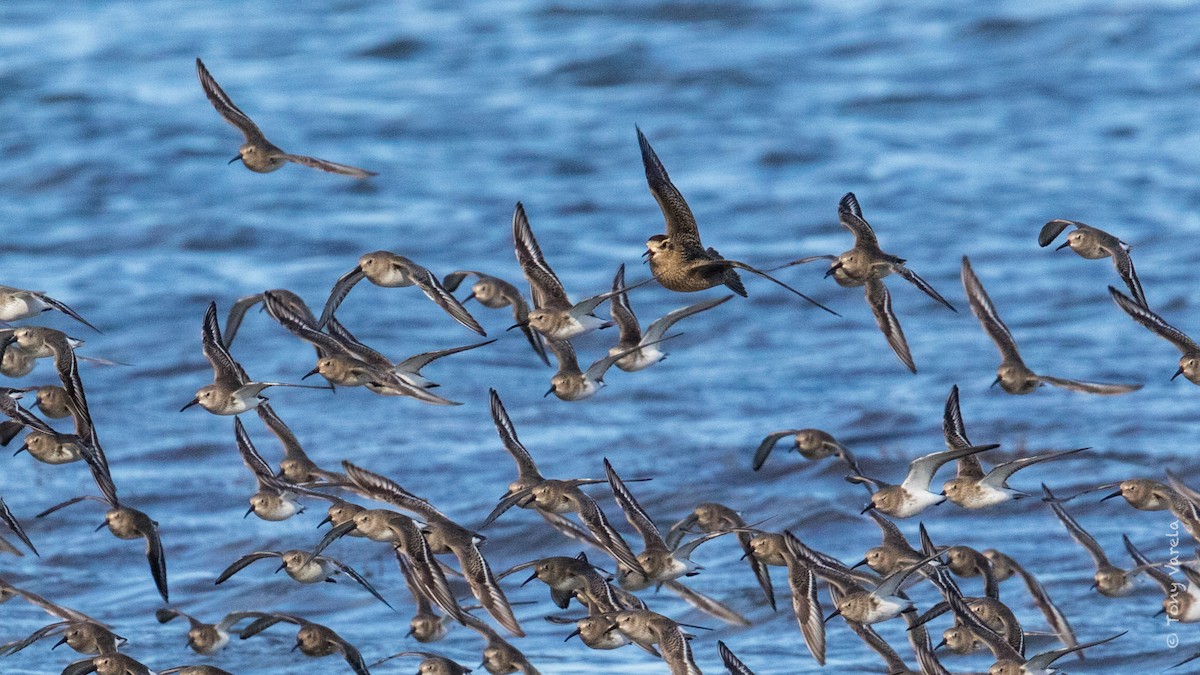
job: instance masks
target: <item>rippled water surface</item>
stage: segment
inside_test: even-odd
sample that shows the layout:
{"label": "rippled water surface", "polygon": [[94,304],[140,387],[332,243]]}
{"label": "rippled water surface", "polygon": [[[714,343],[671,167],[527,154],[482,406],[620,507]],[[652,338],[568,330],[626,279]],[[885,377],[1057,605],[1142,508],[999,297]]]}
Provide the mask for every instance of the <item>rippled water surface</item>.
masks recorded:
{"label": "rippled water surface", "polygon": [[[1179,354],[1114,308],[1104,286],[1119,283],[1111,264],[1036,246],[1037,229],[1050,218],[1077,218],[1128,240],[1151,304],[1185,331],[1197,331],[1200,13],[1186,3],[686,2],[227,2],[50,3],[9,0],[0,7],[0,190],[4,284],[48,290],[103,328],[97,335],[57,314],[43,321],[88,341],[79,353],[132,364],[81,368],[121,497],[157,519],[168,556],[171,596],[177,606],[210,621],[233,609],[294,611],[336,629],[372,660],[420,645],[404,637],[410,606],[399,573],[377,544],[345,539],[332,552],[364,572],[401,611],[394,614],[352,584],[300,586],[258,564],[216,588],[212,580],[229,562],[250,551],[312,545],[322,505],[281,524],[241,518],[254,485],[234,446],[231,420],[180,408],[211,375],[198,344],[203,309],[269,288],[291,288],[316,307],[362,252],[391,249],[442,273],[468,267],[519,280],[508,227],[514,202],[522,199],[550,262],[576,297],[605,290],[620,262],[639,280],[644,239],[664,229],[641,167],[633,125],[643,128],[698,218],[707,245],[762,266],[850,247],[835,217],[839,196],[854,190],[883,242],[960,308],[952,314],[897,278],[888,283],[921,373],[910,376],[888,352],[858,289],[840,289],[813,264],[779,274],[845,316],[830,317],[760,279],[746,279],[750,295],[685,323],[668,360],[641,374],[610,373],[607,388],[583,404],[541,398],[550,378],[504,313],[472,307],[497,344],[435,363],[427,372],[460,407],[434,407],[359,391],[277,390],[271,400],[317,462],[333,467],[343,457],[391,476],[466,524],[478,524],[516,473],[487,415],[487,388],[498,388],[524,441],[549,476],[600,476],[604,456],[625,476],[653,477],[633,490],[662,527],[704,500],[719,500],[849,562],[878,541],[877,527],[858,514],[864,497],[835,462],[807,463],[781,445],[761,472],[750,471],[751,452],[766,432],[791,427],[823,427],[855,450],[869,473],[897,481],[908,459],[941,448],[940,414],[947,391],[957,382],[971,439],[1004,444],[994,455],[1091,446],[1082,457],[1017,474],[1013,486],[1036,492],[1042,480],[1064,492],[1172,467],[1195,480],[1196,388],[1169,379]],[[43,466],[22,455],[0,463],[0,491],[43,555],[0,558],[0,577],[105,620],[130,641],[126,652],[157,668],[202,661],[239,673],[350,672],[343,662],[288,653],[294,634],[280,627],[205,659],[185,650],[183,626],[154,622],[159,603],[139,543],[92,532],[101,515],[93,503],[34,520],[51,503],[96,490],[82,464]],[[1117,673],[1173,665],[1200,645],[1196,631],[1155,618],[1161,596],[1148,581],[1133,597],[1112,601],[1090,591],[1092,563],[1040,501],[1030,499],[971,514],[947,503],[922,515],[936,542],[1001,548],[1040,576],[1084,640],[1130,631],[1071,671]],[[731,540],[717,540],[695,554],[706,570],[690,584],[747,614],[754,628],[726,628],[665,593],[645,596],[657,611],[716,630],[698,631],[692,647],[705,672],[721,671],[714,644],[722,638],[758,673],[817,673],[783,597],[772,614]],[[359,285],[338,314],[363,340],[395,356],[473,342],[473,337],[414,290]],[[967,309],[957,271],[967,253],[1033,368],[1061,376],[1147,384],[1132,396],[1094,397],[1047,388],[1022,398],[988,389],[999,357]],[[592,652],[540,617],[554,611],[544,586],[505,584],[529,637],[515,642],[544,673],[665,672],[665,666],[635,648]],[[195,56],[279,146],[380,171],[363,183],[290,165],[268,176],[225,164],[241,140],[206,101],[194,74]],[[1086,497],[1071,508],[1120,566],[1122,532],[1157,559],[1169,555],[1170,516]],[[233,352],[256,378],[295,381],[312,367],[311,350],[257,312],[249,316]],[[498,570],[540,555],[577,553],[528,511],[509,512],[487,531],[486,553]],[[829,625],[829,672],[880,672],[883,664],[839,619]],[[56,673],[74,657],[45,643],[0,661],[1,673]],[[0,608],[0,642],[28,634],[48,620],[40,611],[12,602]],[[696,299],[652,286],[633,292],[632,303],[644,322]],[[479,662],[480,639],[461,627],[434,648],[472,667]],[[1046,629],[1022,588],[1004,591],[1028,630]],[[615,339],[609,330],[576,341],[582,360],[596,359]],[[275,462],[279,447],[253,414],[245,420],[262,453]],[[900,621],[879,628],[911,661]],[[54,369],[44,361],[20,386],[54,382]],[[987,658],[947,658],[953,670],[985,669]],[[378,666],[378,673],[412,671],[413,661]],[[931,588],[916,588],[922,608],[936,600]],[[1053,644],[1034,636],[1030,653]]]}

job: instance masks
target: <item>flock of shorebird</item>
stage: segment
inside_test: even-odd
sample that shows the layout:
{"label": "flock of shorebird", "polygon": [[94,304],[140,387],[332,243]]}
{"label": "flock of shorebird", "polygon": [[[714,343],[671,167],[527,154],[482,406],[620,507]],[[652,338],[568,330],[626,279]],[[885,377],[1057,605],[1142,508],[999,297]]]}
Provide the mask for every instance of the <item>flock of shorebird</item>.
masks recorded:
{"label": "flock of shorebird", "polygon": [[[662,360],[675,323],[730,301],[729,294],[672,311],[642,330],[629,302],[630,292],[651,280],[627,285],[622,265],[610,289],[574,303],[542,253],[521,203],[511,221],[515,254],[531,289],[531,302],[509,281],[468,269],[440,277],[406,257],[385,250],[363,254],[354,268],[337,280],[318,318],[296,294],[279,288],[240,299],[230,307],[222,334],[214,301],[202,317],[201,347],[215,374],[190,402],[215,415],[234,416],[235,445],[258,483],[247,513],[271,522],[291,518],[311,499],[329,503],[323,539],[304,550],[248,552],[214,578],[217,585],[264,559],[304,585],[347,577],[390,608],[391,604],[354,568],[324,553],[345,535],[386,543],[411,591],[414,611],[408,636],[420,643],[436,643],[457,622],[483,637],[482,667],[492,674],[539,672],[501,633],[524,636],[502,581],[518,571],[547,585],[557,608],[583,607],[584,614],[547,616],[594,650],[636,644],[676,675],[697,675],[689,626],[651,610],[637,592],[665,586],[702,611],[733,625],[751,624],[735,610],[681,583],[702,569],[690,559],[700,545],[732,534],[772,610],[777,605],[768,567],[784,567],[800,635],[818,665],[826,660],[826,633],[835,615],[880,655],[887,673],[949,674],[938,654],[992,651],[991,675],[1055,673],[1054,661],[1120,636],[1078,641],[1068,619],[1028,568],[999,551],[935,545],[923,528],[915,548],[890,518],[911,518],[946,500],[966,509],[990,508],[1031,494],[1008,486],[1015,472],[1038,463],[1071,457],[1087,447],[1023,457],[985,469],[979,457],[998,446],[968,441],[956,386],[946,401],[943,425],[947,449],[916,458],[898,484],[869,477],[849,449],[823,430],[793,429],[770,433],[755,452],[751,468],[761,468],[778,442],[790,436],[805,459],[839,458],[870,496],[862,514],[878,523],[883,541],[852,565],[813,549],[791,531],[770,531],[720,503],[702,503],[663,534],[639,503],[630,485],[605,458],[603,478],[546,478],[522,443],[495,389],[490,392],[490,411],[502,444],[516,463],[517,475],[479,530],[515,507],[536,511],[555,531],[589,549],[577,556],[537,558],[496,574],[479,546],[485,539],[392,479],[344,459],[335,471],[314,462],[262,393],[269,387],[364,387],[379,395],[411,397],[428,404],[452,405],[421,372],[431,361],[493,341],[416,355],[397,363],[355,338],[335,316],[340,303],[363,278],[381,287],[415,286],[464,327],[484,336],[485,331],[463,304],[472,299],[491,309],[508,308],[537,358],[550,365],[547,348],[559,363],[547,393],[572,402],[596,395],[610,367],[637,372]],[[155,520],[118,497],[78,371],[77,340],[49,327],[19,326],[0,332],[0,371],[11,378],[27,375],[39,358],[52,358],[61,383],[39,387],[0,389],[0,444],[26,432],[19,448],[45,464],[86,462],[100,494],[70,498],[35,517],[90,499],[105,505],[105,526],[119,539],[144,539],[153,582],[167,606],[157,610],[157,621],[188,620],[187,644],[198,654],[214,654],[237,635],[244,640],[282,622],[297,627],[295,648],[310,657],[340,656],[359,675],[370,668],[357,648],[331,629],[293,614],[245,611],[208,624],[169,604],[166,560]],[[648,186],[664,214],[667,232],[648,238],[645,256],[654,281],[671,291],[694,292],[723,286],[745,297],[740,272],[763,277],[827,312],[833,311],[755,266],[725,258],[702,243],[691,211],[644,135],[637,130]],[[952,311],[956,308],[898,257],[882,250],[853,193],[839,202],[839,222],[853,234],[854,246],[841,254],[804,257],[788,265],[828,259],[827,275],[843,286],[860,286],[892,351],[909,370],[917,370],[883,280],[894,272]],[[1096,563],[1094,590],[1108,598],[1128,595],[1142,574],[1162,587],[1162,610],[1172,622],[1200,622],[1200,572],[1184,564],[1155,562],[1124,538],[1134,566],[1119,568],[1067,510],[1067,501],[1043,485],[1040,497]],[[126,641],[104,622],[2,581],[0,602],[19,596],[57,619],[29,636],[0,646],[0,654],[16,653],[51,635],[86,657],[65,667],[67,674],[142,675],[153,671],[120,651]],[[1086,259],[1111,258],[1129,294],[1108,287],[1116,304],[1137,322],[1174,344],[1183,353],[1177,373],[1200,385],[1200,346],[1151,311],[1125,244],[1112,235],[1079,222],[1055,219],[1044,226],[1037,241],[1045,248],[1070,227],[1064,244]],[[246,311],[259,303],[272,320],[316,349],[316,365],[303,378],[320,374],[327,386],[254,380],[229,351]],[[1024,364],[1015,341],[965,256],[960,271],[970,307],[1002,355],[995,382],[1009,394],[1028,394],[1045,384],[1103,396],[1131,392],[1142,385],[1096,383],[1037,374]],[[233,103],[197,58],[199,83],[218,113],[246,136],[237,158],[255,172],[272,172],[288,162],[361,178],[374,174],[363,169],[282,151]],[[1200,495],[1168,471],[1163,482],[1140,478],[1098,487],[1141,511],[1168,511],[1191,537],[1200,539]],[[1018,575],[1062,647],[1027,654],[1025,626],[1000,596],[1001,582]],[[0,286],[0,320],[14,323],[54,309],[95,328],[67,305],[40,292]],[[620,338],[604,357],[581,369],[571,339],[616,324]],[[285,455],[276,470],[259,454],[238,415],[254,411],[283,446]],[[632,548],[585,486],[605,484],[643,544],[640,554]],[[871,626],[903,617],[918,667],[913,670]],[[421,675],[459,674],[471,670],[434,652],[413,650],[386,658],[419,657]],[[0,499],[0,520],[31,552],[38,552],[17,518]],[[905,591],[927,581],[942,598],[920,612]],[[714,647],[731,674],[753,672],[719,640]],[[189,665],[157,671],[185,675],[228,675],[212,665]],[[953,622],[935,647],[926,623],[948,612]],[[980,578],[981,594],[965,596],[955,578]],[[934,489],[935,473],[955,461],[958,475]],[[73,418],[74,433],[57,432],[43,418]],[[468,277],[475,281],[462,302],[454,294]],[[0,551],[20,554],[19,548],[0,538]],[[607,302],[612,321],[595,314]],[[464,607],[459,578],[472,596]],[[32,392],[37,398],[27,409],[20,400]],[[383,503],[386,508],[369,508],[353,500]],[[458,562],[457,570],[441,560],[446,554]]]}

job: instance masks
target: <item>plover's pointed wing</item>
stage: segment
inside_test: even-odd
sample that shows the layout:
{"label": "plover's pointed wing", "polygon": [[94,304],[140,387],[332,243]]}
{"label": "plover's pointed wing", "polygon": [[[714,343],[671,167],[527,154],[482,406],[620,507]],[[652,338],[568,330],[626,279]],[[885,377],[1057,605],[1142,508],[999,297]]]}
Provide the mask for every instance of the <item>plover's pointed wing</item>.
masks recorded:
{"label": "plover's pointed wing", "polygon": [[873,251],[880,251],[875,232],[863,217],[861,208],[855,194],[849,191],[839,200],[838,212],[840,224],[853,234],[855,242],[855,247]]}
{"label": "plover's pointed wing", "polygon": [[703,248],[695,219],[683,196],[673,184],[666,170],[640,128],[636,128],[637,135],[649,189],[659,205],[665,220],[668,238],[677,246],[683,248]]}
{"label": "plover's pointed wing", "polygon": [[695,266],[694,270],[699,273],[707,274],[720,269],[741,269],[766,279],[770,281],[829,313],[838,316],[842,316],[821,303],[761,270],[740,261],[727,259],[718,259],[709,261]]}
{"label": "plover's pointed wing", "polygon": [[612,526],[603,512],[591,497],[580,491],[575,491],[579,504],[579,516],[585,525],[613,558],[632,570],[645,574],[639,562],[619,533]]}
{"label": "plover's pointed wing", "polygon": [[337,163],[315,157],[284,153],[278,156],[288,161],[324,171],[359,178],[365,178],[377,175],[377,173],[349,165]]}
{"label": "plover's pointed wing", "polygon": [[497,340],[493,339],[468,345],[422,353],[410,357],[396,364],[395,371],[418,374],[423,367],[436,360],[446,356],[478,348],[492,343]]}
{"label": "plover's pointed wing", "polygon": [[912,372],[916,373],[916,367],[901,326],[892,308],[890,292],[882,281],[877,279],[869,279],[865,285],[865,291],[866,299],[880,329],[897,358]]}
{"label": "plover's pointed wing", "polygon": [[330,295],[323,309],[322,314],[318,322],[318,328],[323,328],[333,316],[335,312],[351,289],[365,277],[361,267],[357,265],[339,278],[332,287]]}
{"label": "plover's pointed wing", "polygon": [[350,566],[335,559],[331,558],[326,558],[330,563],[340,571],[353,580],[390,608],[393,608],[387,601],[370,582]]}
{"label": "plover's pointed wing", "polygon": [[0,521],[7,525],[12,532],[33,552],[40,557],[40,555],[16,518],[12,513],[1,497],[0,499]]}
{"label": "plover's pointed wing", "polygon": [[[1078,641],[1067,617],[1054,602],[1044,587],[1032,574],[1014,561],[1012,563],[1015,572],[1021,576],[1035,604],[1045,617],[1048,624],[1058,638],[1065,646],[1070,647],[1077,645]],[[1153,576],[1156,571],[1167,577],[1168,585],[1165,592],[1169,593],[1170,579],[1163,571],[1156,568],[1152,571],[1147,571]],[[1127,547],[1131,545],[1126,537]]]}
{"label": "plover's pointed wing", "polygon": [[102,332],[85,319],[74,310],[64,303],[43,293],[36,293],[37,297],[46,304],[81,323],[98,332]]}
{"label": "plover's pointed wing", "polygon": [[642,537],[645,549],[667,550],[666,545],[658,529],[613,468],[606,457],[603,462],[610,486],[618,504],[625,514],[628,521]]}
{"label": "plover's pointed wing", "polygon": [[643,340],[647,342],[655,342],[663,339],[668,329],[679,321],[690,316],[706,311],[726,302],[735,296],[726,294],[725,296],[696,303],[683,308],[673,310],[651,323],[647,329]]}
{"label": "plover's pointed wing", "polygon": [[519,439],[514,426],[496,390],[489,389],[490,412],[497,432],[505,448],[513,458],[517,466],[519,478],[526,480],[535,480],[540,481],[542,477],[531,455]]}
{"label": "plover's pointed wing", "polygon": [[169,602],[166,558],[159,534],[157,524],[144,513],[136,512],[142,521],[141,534],[146,540],[146,556],[149,563],[154,582],[164,602]]}
{"label": "plover's pointed wing", "polygon": [[514,210],[512,226],[515,253],[524,275],[530,284],[535,308],[567,310],[572,306],[561,282],[546,261],[531,228],[522,203],[518,202]]}
{"label": "plover's pointed wing", "polygon": [[[558,341],[554,340],[548,340],[547,343],[551,351],[554,355],[558,363],[558,369],[557,374],[582,374],[578,362],[574,348],[569,341],[565,340]],[[618,359],[614,358],[605,366],[604,371]],[[601,358],[601,363],[605,360]]]}
{"label": "plover's pointed wing", "polygon": [[264,486],[264,479],[273,477],[274,473],[270,466],[257,451],[240,420],[240,416],[234,417],[235,436],[239,451],[245,464],[255,476],[261,490]]}
{"label": "plover's pointed wing", "polygon": [[202,330],[202,349],[205,356],[213,368],[214,372],[214,381],[235,383],[243,385],[250,381],[241,365],[234,360],[226,347],[221,334],[218,322],[216,301],[210,303],[205,314]]}
{"label": "plover's pointed wing", "polygon": [[456,549],[462,568],[463,573],[473,593],[485,610],[513,635],[520,637],[525,635],[512,612],[512,608],[486,560],[476,545],[472,544],[461,550]]}
{"label": "plover's pointed wing", "polygon": [[1172,343],[1183,353],[1187,353],[1200,350],[1199,346],[1188,336],[1166,322],[1157,314],[1110,286],[1109,291],[1117,305],[1138,323],[1142,325],[1160,337]]}
{"label": "plover's pointed wing", "polygon": [[766,436],[755,451],[752,466],[753,470],[758,471],[765,463],[769,455],[777,443],[784,438],[795,434],[802,430],[794,429],[773,432]]}
{"label": "plover's pointed wing", "polygon": [[876,523],[879,527],[882,533],[882,542],[884,546],[909,551],[915,551],[902,532],[893,522],[873,509],[867,513]]}
{"label": "plover's pointed wing", "polygon": [[943,431],[948,449],[969,447],[971,444],[967,436],[960,406],[959,391],[957,385],[953,385],[945,405],[943,419]]}
{"label": "plover's pointed wing", "polygon": [[1049,502],[1052,510],[1069,532],[1070,536],[1088,552],[1097,567],[1110,565],[1109,561],[1103,550],[1094,538],[1085,530],[1078,523],[1066,510],[1061,504],[1053,500],[1053,495],[1043,483],[1043,491]]}
{"label": "plover's pointed wing", "polygon": [[1040,247],[1045,247],[1052,243],[1067,227],[1073,226],[1077,227],[1082,224],[1076,221],[1061,219],[1056,219],[1048,222],[1043,226],[1038,236],[1038,242]]}
{"label": "plover's pointed wing", "polygon": [[352,644],[337,634],[330,630],[330,640],[333,644],[336,650],[340,652],[345,660],[350,666],[356,675],[370,675],[368,667],[358,649]]}
{"label": "plover's pointed wing", "polygon": [[1116,246],[1106,247],[1112,257],[1116,270],[1129,289],[1133,299],[1144,307],[1148,307],[1142,286],[1138,277],[1131,257],[1128,251],[1118,243]]}
{"label": "plover's pointed wing", "polygon": [[620,332],[619,345],[628,347],[638,345],[642,339],[642,335],[639,323],[629,303],[628,294],[622,290],[625,286],[624,276],[625,268],[623,262],[619,267],[613,280],[610,313]]}
{"label": "plover's pointed wing", "polygon": [[718,649],[718,653],[721,657],[724,665],[731,675],[755,675],[726,645],[723,641],[718,640],[717,645]]}
{"label": "plover's pointed wing", "polygon": [[657,642],[661,650],[663,659],[669,667],[671,675],[703,675],[695,663],[689,642],[680,626],[676,624],[668,628],[656,631]]}
{"label": "plover's pointed wing", "polygon": [[955,312],[957,312],[956,308],[943,297],[927,282],[914,271],[902,264],[894,266],[894,270],[897,275],[909,282],[915,286],[931,298]]}
{"label": "plover's pointed wing", "polygon": [[250,307],[263,301],[263,293],[256,293],[236,300],[230,308],[225,323],[222,342],[228,350],[234,340],[246,313]]}
{"label": "plover's pointed wing", "polygon": [[662,583],[663,587],[673,592],[693,607],[707,614],[732,625],[749,626],[753,624],[736,611],[724,604],[687,586],[676,579]]}
{"label": "plover's pointed wing", "polygon": [[1115,635],[1102,639],[1049,651],[1036,655],[1024,662],[1025,668],[1030,672],[1044,671],[1055,661],[1064,656],[1070,653],[1075,652],[1114,640],[1126,634],[1127,630]]}
{"label": "plover's pointed wing", "polygon": [[793,612],[808,649],[819,665],[825,665],[826,651],[825,620],[819,600],[817,580],[812,567],[793,556],[788,555],[786,559],[788,571],[788,582],[791,590]]}
{"label": "plover's pointed wing", "polygon": [[1001,489],[1007,486],[1007,481],[1015,472],[1024,468],[1041,462],[1082,452],[1088,448],[1079,448],[1073,450],[1045,453],[1029,457],[1021,458],[996,466],[982,479],[981,484]]}
{"label": "plover's pointed wing", "polygon": [[240,557],[225,569],[215,580],[214,584],[219,585],[233,576],[233,575],[257,561],[272,558],[280,558],[282,554],[275,551],[257,551]]}
{"label": "plover's pointed wing", "polygon": [[197,75],[207,98],[223,119],[240,130],[248,142],[265,141],[265,137],[252,120],[242,111],[238,108],[216,82],[200,59],[196,58]]}
{"label": "plover's pointed wing", "polygon": [[357,466],[344,459],[342,463],[345,474],[353,484],[355,491],[369,498],[392,504],[402,509],[415,513],[428,520],[452,523],[451,519],[426,500],[406,490],[394,481],[383,476]]}
{"label": "plover's pointed wing", "polygon": [[967,257],[963,255],[961,276],[971,309],[999,350],[1004,361],[1022,362],[1017,345],[1009,330],[1000,317],[982,284],[974,272]]}
{"label": "plover's pointed wing", "polygon": [[929,454],[918,458],[912,461],[905,479],[901,484],[906,491],[913,492],[927,491],[934,475],[939,468],[950,461],[999,447],[998,443],[989,445],[975,446],[953,449]]}
{"label": "plover's pointed wing", "polygon": [[260,403],[255,409],[260,418],[278,439],[285,449],[285,459],[299,460],[307,464],[313,463],[290,428],[275,412],[269,403]]}
{"label": "plover's pointed wing", "polygon": [[486,336],[486,332],[472,315],[466,309],[441,283],[431,271],[406,259],[403,263],[397,262],[413,280],[415,284],[423,293],[462,325],[479,334]]}
{"label": "plover's pointed wing", "polygon": [[870,626],[858,622],[846,621],[847,625],[873,650],[883,659],[888,673],[898,673],[911,672],[903,660],[890,645]]}
{"label": "plover's pointed wing", "polygon": [[1141,389],[1144,384],[1121,384],[1099,383],[1042,375],[1037,375],[1039,381],[1061,388],[1087,393],[1103,395],[1114,395],[1127,393]]}

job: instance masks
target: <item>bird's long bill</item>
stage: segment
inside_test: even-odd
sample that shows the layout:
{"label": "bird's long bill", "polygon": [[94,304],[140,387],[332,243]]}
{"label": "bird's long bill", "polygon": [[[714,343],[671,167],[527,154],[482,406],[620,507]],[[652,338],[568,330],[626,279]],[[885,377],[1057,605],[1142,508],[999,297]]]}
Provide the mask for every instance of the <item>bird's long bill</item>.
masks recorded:
{"label": "bird's long bill", "polygon": [[67,642],[67,638],[64,636],[57,642],[53,645],[51,649],[53,650],[65,643]]}
{"label": "bird's long bill", "polygon": [[25,444],[23,444],[15,451],[13,456],[15,456],[19,454],[24,451],[28,451],[28,446]]}
{"label": "bird's long bill", "polygon": [[249,507],[249,508],[245,513],[243,517],[244,519],[247,518],[250,514],[254,512],[254,507],[253,505]]}
{"label": "bird's long bill", "polygon": [[1114,492],[1102,498],[1101,501],[1105,501],[1112,498],[1120,496],[1124,493],[1120,488]]}
{"label": "bird's long bill", "polygon": [[990,386],[989,388],[993,388],[998,384],[1002,381],[1001,380],[1000,376],[997,376]]}
{"label": "bird's long bill", "polygon": [[108,525],[107,521],[106,521],[104,522],[103,522],[94,529],[96,533]]}
{"label": "bird's long bill", "polygon": [[521,328],[523,329],[529,325],[529,321],[524,321],[522,322],[518,322],[507,328],[506,332],[514,329]]}
{"label": "bird's long bill", "polygon": [[240,153],[236,156],[230,160],[227,164],[231,164],[241,159],[242,159],[242,157]]}
{"label": "bird's long bill", "polygon": [[301,380],[305,380],[310,377],[314,375],[319,373],[319,366],[315,367],[301,378]]}
{"label": "bird's long bill", "polygon": [[293,652],[301,646],[301,644],[299,640],[298,639],[295,645],[294,645],[290,651],[294,651]]}
{"label": "bird's long bill", "polygon": [[179,412],[181,412],[199,403],[199,399],[200,398],[196,397],[182,407]]}
{"label": "bird's long bill", "polygon": [[1069,246],[1070,244],[1069,240],[1058,246],[1055,250],[1061,250]]}
{"label": "bird's long bill", "polygon": [[577,628],[569,634],[564,640],[564,642],[568,641],[573,637],[580,634],[581,630]]}
{"label": "bird's long bill", "polygon": [[552,393],[554,393],[555,389],[556,388],[552,385],[547,391],[544,395],[543,398],[547,397]]}
{"label": "bird's long bill", "polygon": [[522,582],[521,587],[523,587],[538,577],[538,573],[536,570],[529,578]]}
{"label": "bird's long bill", "polygon": [[824,277],[827,278],[835,273],[839,269],[843,268],[843,263],[839,261],[834,264],[825,272]]}
{"label": "bird's long bill", "polygon": [[864,565],[868,562],[866,557],[856,563],[849,568],[851,569],[855,569]]}
{"label": "bird's long bill", "polygon": [[[1172,381],[1185,372],[1181,365],[1178,369],[1170,379]],[[0,351],[0,357],[2,357],[2,351]]]}
{"label": "bird's long bill", "polygon": [[283,570],[286,566],[286,563],[281,563],[275,571],[275,574],[278,574],[278,572]]}
{"label": "bird's long bill", "polygon": [[861,509],[860,514],[865,514],[870,511],[876,508],[875,502],[870,502]]}
{"label": "bird's long bill", "polygon": [[651,254],[651,250],[648,249],[642,253],[641,257],[644,258],[648,258]]}
{"label": "bird's long bill", "polygon": [[325,515],[327,516],[318,523],[317,528],[321,528],[323,526],[327,523],[332,523],[332,515]]}
{"label": "bird's long bill", "polygon": [[464,304],[476,298],[476,296],[474,292],[473,292],[461,300],[461,303]]}
{"label": "bird's long bill", "polygon": [[834,618],[841,614],[841,609],[839,608],[833,611],[829,616],[825,618],[824,623],[827,623]]}
{"label": "bird's long bill", "polygon": [[932,651],[936,651],[946,644],[946,640],[944,639],[938,643],[934,646]]}

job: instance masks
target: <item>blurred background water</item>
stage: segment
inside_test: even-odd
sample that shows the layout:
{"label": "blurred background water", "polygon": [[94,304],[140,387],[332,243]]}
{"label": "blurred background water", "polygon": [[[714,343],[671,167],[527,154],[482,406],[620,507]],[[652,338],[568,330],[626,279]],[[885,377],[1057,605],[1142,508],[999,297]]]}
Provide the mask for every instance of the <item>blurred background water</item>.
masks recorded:
{"label": "blurred background water", "polygon": [[[646,187],[633,127],[641,125],[697,216],[707,245],[761,266],[851,246],[835,215],[839,196],[854,190],[882,241],[960,308],[954,315],[899,280],[888,281],[920,372],[910,376],[889,353],[858,290],[837,288],[817,264],[780,271],[781,277],[845,315],[832,318],[759,279],[746,279],[750,294],[682,325],[670,359],[641,374],[610,373],[607,390],[579,405],[541,398],[550,377],[503,313],[471,308],[499,343],[437,362],[428,372],[461,407],[439,408],[357,391],[278,390],[271,400],[318,463],[349,459],[395,478],[468,525],[478,523],[516,473],[487,416],[486,389],[498,388],[525,443],[549,476],[599,476],[604,456],[624,475],[654,477],[633,491],[663,527],[703,500],[719,500],[851,562],[879,538],[837,462],[807,463],[780,447],[760,473],[749,470],[752,450],[770,430],[819,426],[854,448],[868,472],[894,481],[910,458],[941,448],[940,408],[956,382],[972,440],[1004,444],[994,457],[1090,445],[1087,455],[1018,474],[1013,485],[1034,492],[1043,480],[1062,492],[1173,467],[1195,480],[1196,390],[1186,380],[1168,381],[1179,354],[1114,308],[1104,286],[1119,283],[1111,264],[1036,246],[1038,228],[1052,217],[1087,221],[1129,241],[1151,304],[1184,331],[1195,331],[1200,70],[1200,12],[1187,2],[735,2],[526,0],[498,2],[6,2],[0,6],[0,209],[4,284],[47,290],[104,329],[97,335],[57,314],[39,320],[87,340],[80,353],[130,363],[129,367],[82,366],[90,401],[123,498],[160,522],[174,604],[208,621],[239,608],[296,612],[334,628],[372,660],[419,645],[405,637],[409,607],[400,576],[378,546],[346,539],[332,553],[361,569],[400,610],[395,615],[352,584],[302,586],[252,567],[218,588],[212,579],[248,551],[306,547],[317,540],[321,506],[282,524],[240,519],[254,486],[234,447],[231,420],[180,408],[211,375],[198,344],[204,306],[271,288],[291,288],[319,309],[335,279],[368,250],[391,249],[442,273],[467,267],[519,281],[509,226],[513,203],[522,199],[548,259],[577,298],[606,289],[619,262],[638,280],[644,240],[664,227]],[[279,627],[208,660],[186,651],[182,626],[155,623],[156,596],[139,543],[91,532],[101,515],[94,504],[33,520],[43,507],[95,489],[82,463],[51,468],[22,455],[0,463],[0,491],[43,555],[0,559],[0,577],[112,623],[134,656],[157,668],[204,661],[237,673],[350,672],[343,662],[288,653],[294,634]],[[1112,673],[1173,664],[1200,644],[1196,631],[1155,617],[1161,597],[1148,582],[1131,599],[1107,600],[1090,591],[1092,564],[1040,501],[1028,499],[973,514],[948,504],[922,514],[936,542],[1001,548],[1039,575],[1085,641],[1128,630],[1077,670]],[[664,593],[647,598],[658,612],[717,629],[699,632],[692,646],[703,669],[720,671],[714,641],[722,638],[758,673],[816,673],[785,600],[771,613],[730,539],[700,548],[694,586],[748,614],[754,628],[728,629]],[[359,285],[338,315],[363,340],[395,356],[470,343],[474,338],[414,290]],[[1146,382],[1134,395],[1098,398],[1048,388],[1022,398],[988,389],[999,356],[968,310],[957,274],[967,253],[1035,371],[1082,379]],[[592,652],[540,617],[554,610],[541,586],[505,586],[530,637],[514,642],[543,673],[666,672],[638,649]],[[381,172],[363,183],[294,166],[263,176],[226,163],[242,140],[209,106],[193,73],[195,56],[279,146]],[[1156,559],[1168,555],[1169,516],[1082,498],[1071,509],[1121,566],[1123,532]],[[310,349],[255,312],[233,351],[255,378],[294,381],[312,367]],[[487,555],[498,570],[539,555],[577,553],[529,512],[509,512],[488,530]],[[839,620],[829,623],[829,672],[880,672],[882,664]],[[2,673],[56,673],[74,656],[39,645],[0,661]],[[0,640],[17,639],[49,621],[40,611],[13,602],[0,609]],[[630,298],[644,322],[697,299],[649,286]],[[482,643],[461,627],[432,648],[473,667]],[[1029,630],[1045,629],[1022,589],[1004,592]],[[599,357],[616,337],[607,331],[577,340],[581,361]],[[271,462],[280,450],[252,414],[249,430]],[[951,669],[984,669],[989,659],[947,658]],[[45,361],[20,386],[56,381]],[[879,629],[907,655],[899,621]],[[377,672],[411,671],[415,664],[390,662]]]}

